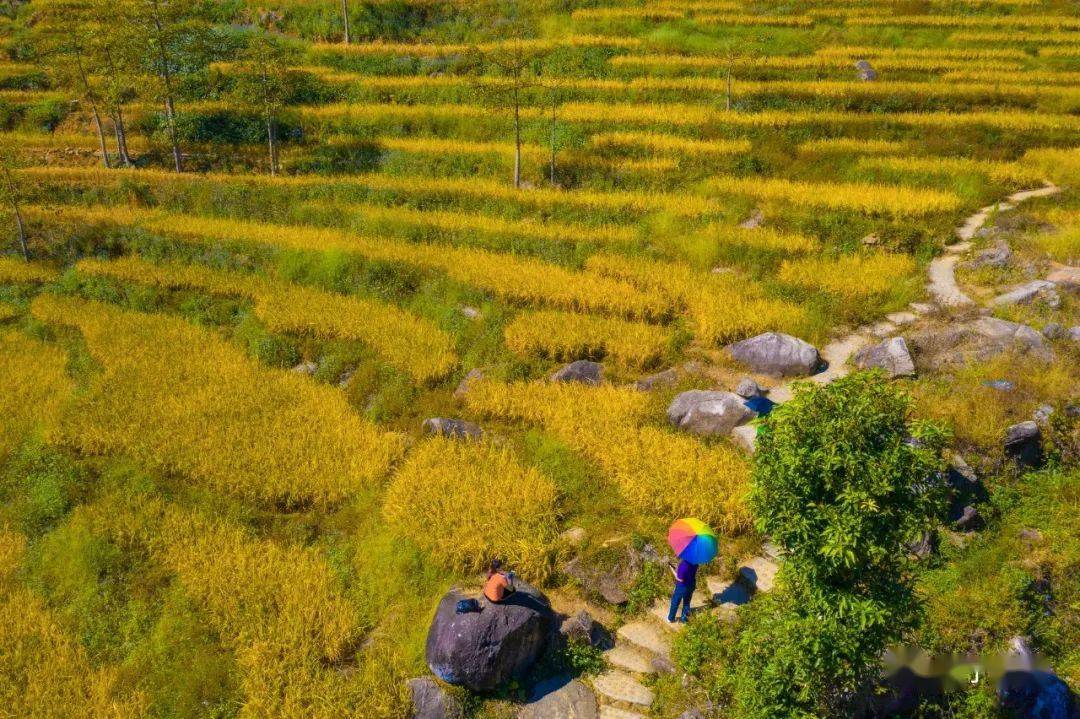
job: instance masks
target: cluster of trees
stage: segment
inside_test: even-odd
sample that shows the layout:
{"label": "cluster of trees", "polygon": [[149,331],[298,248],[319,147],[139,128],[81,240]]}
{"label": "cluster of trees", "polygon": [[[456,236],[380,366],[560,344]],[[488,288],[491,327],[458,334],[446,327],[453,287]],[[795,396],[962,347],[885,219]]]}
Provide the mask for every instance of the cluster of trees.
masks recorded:
{"label": "cluster of trees", "polygon": [[278,171],[277,129],[278,115],[287,95],[295,52],[290,43],[254,24],[247,33],[229,35],[215,26],[217,7],[201,0],[35,0],[25,8],[34,51],[51,69],[57,83],[87,108],[97,137],[104,166],[113,166],[106,135],[114,134],[117,165],[132,166],[132,157],[128,150],[125,107],[136,101],[156,103],[163,113],[164,129],[176,173],[185,169],[178,113],[178,101],[203,80],[212,61],[235,60],[233,92],[236,101],[259,110],[266,128],[271,173]]}

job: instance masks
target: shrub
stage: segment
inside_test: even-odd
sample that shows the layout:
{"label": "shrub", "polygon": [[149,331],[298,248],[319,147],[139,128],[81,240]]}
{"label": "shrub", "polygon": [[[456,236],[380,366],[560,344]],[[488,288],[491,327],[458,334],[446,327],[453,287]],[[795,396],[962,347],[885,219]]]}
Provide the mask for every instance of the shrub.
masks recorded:
{"label": "shrub", "polygon": [[793,399],[777,408],[764,422],[759,430],[750,502],[759,528],[787,551],[780,579],[780,591],[755,613],[739,642],[744,655],[736,680],[735,699],[740,717],[800,716],[807,717],[845,715],[862,690],[877,676],[880,653],[914,624],[917,607],[904,543],[926,527],[940,511],[941,492],[937,484],[945,435],[934,426],[911,421],[911,399],[878,373],[855,373],[826,385],[798,384]]}
{"label": "shrub", "polygon": [[447,568],[477,572],[497,557],[504,559],[528,581],[543,582],[552,571],[557,493],[553,483],[534,469],[522,466],[513,455],[488,443],[434,438],[415,448],[391,481],[383,504],[383,515],[395,532],[420,546]]}

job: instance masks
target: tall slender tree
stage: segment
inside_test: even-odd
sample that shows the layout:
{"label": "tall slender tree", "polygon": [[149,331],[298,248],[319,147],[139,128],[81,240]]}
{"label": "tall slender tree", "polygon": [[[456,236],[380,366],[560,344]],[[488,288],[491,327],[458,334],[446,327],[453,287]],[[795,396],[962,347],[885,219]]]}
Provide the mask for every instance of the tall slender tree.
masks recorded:
{"label": "tall slender tree", "polygon": [[284,41],[269,34],[260,32],[252,35],[236,66],[236,76],[235,93],[241,101],[260,108],[266,129],[269,154],[269,170],[271,175],[277,175],[279,166],[278,116],[289,94],[293,75],[290,66],[296,54]]}
{"label": "tall slender tree", "polygon": [[0,156],[0,200],[10,209],[15,225],[16,237],[25,262],[30,260],[24,221],[21,212],[22,193],[18,180],[13,172],[13,161],[11,157],[6,155]]}
{"label": "tall slender tree", "polygon": [[51,69],[62,85],[71,89],[90,109],[104,167],[111,167],[105,139],[105,133],[100,108],[101,101],[99,87],[101,83],[100,68],[94,61],[91,47],[95,21],[94,5],[86,0],[41,0],[33,21],[34,33],[38,52],[51,60]]}
{"label": "tall slender tree", "polygon": [[348,45],[351,41],[350,20],[348,0],[341,0],[341,8],[344,27],[344,33],[343,38],[344,44]]}

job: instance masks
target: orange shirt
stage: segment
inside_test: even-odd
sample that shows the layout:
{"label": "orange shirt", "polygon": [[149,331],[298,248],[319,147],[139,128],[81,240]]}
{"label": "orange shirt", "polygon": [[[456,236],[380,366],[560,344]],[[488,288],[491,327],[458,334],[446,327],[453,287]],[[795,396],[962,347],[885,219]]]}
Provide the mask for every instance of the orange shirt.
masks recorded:
{"label": "orange shirt", "polygon": [[497,572],[491,575],[486,582],[483,589],[483,593],[488,600],[494,602],[499,602],[503,600],[510,591],[509,582],[504,574]]}

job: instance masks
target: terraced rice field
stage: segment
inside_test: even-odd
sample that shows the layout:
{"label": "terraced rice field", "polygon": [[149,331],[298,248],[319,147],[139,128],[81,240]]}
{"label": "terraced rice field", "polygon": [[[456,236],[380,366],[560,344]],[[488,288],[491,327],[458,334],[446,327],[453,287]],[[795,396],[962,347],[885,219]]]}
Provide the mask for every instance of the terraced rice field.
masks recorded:
{"label": "terraced rice field", "polygon": [[[346,45],[335,1],[238,2],[202,16],[185,0],[172,3],[210,38],[208,51],[177,70],[171,105],[145,68],[91,66],[91,84],[71,78],[71,59],[27,30],[28,18],[55,2],[35,0],[0,25],[6,54],[0,66],[0,199],[20,216],[29,263],[7,218],[0,260],[0,625],[0,714],[19,716],[409,717],[405,679],[423,672],[423,635],[436,600],[453,583],[470,583],[496,553],[540,584],[566,587],[564,529],[586,527],[591,538],[662,542],[670,518],[692,514],[721,529],[726,542],[756,541],[746,499],[752,459],[728,439],[704,440],[670,428],[663,411],[682,379],[648,393],[632,383],[664,368],[693,366],[727,382],[736,373],[722,347],[769,330],[794,334],[818,346],[925,299],[926,264],[948,244],[960,219],[1018,189],[1080,183],[1080,18],[1050,0],[761,3],[685,0],[520,6],[527,23],[500,22],[478,3],[366,3]],[[269,68],[288,89],[252,97],[249,57],[239,50],[261,20],[289,39],[292,53]],[[1079,204],[1067,193],[1045,256],[1075,263]],[[420,427],[428,417],[461,417],[485,430],[476,442],[426,436]],[[584,358],[604,363],[600,387],[549,381],[560,364]],[[507,703],[491,697],[475,716],[502,716]]]}

